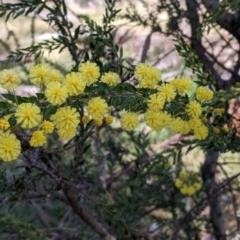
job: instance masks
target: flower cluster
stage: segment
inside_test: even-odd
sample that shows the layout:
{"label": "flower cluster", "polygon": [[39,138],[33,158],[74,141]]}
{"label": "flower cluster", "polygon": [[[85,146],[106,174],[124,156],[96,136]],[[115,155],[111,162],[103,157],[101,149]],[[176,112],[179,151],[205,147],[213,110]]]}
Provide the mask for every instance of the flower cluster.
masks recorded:
{"label": "flower cluster", "polygon": [[191,196],[195,194],[198,190],[200,190],[202,185],[200,176],[196,173],[192,171],[183,171],[179,172],[178,176],[175,182],[175,186],[179,189],[182,194],[185,195]]}
{"label": "flower cluster", "polygon": [[[47,141],[47,135],[56,132],[60,138],[68,140],[74,137],[77,133],[80,122],[80,109],[71,107],[71,103],[68,99],[80,96],[84,93],[86,86],[96,83],[99,79],[100,75],[99,67],[94,63],[88,61],[79,65],[79,72],[72,72],[64,76],[59,70],[55,69],[44,63],[41,63],[31,67],[29,71],[29,78],[31,83],[40,88],[44,96],[41,100],[36,100],[36,102],[13,102],[14,110],[10,117],[15,119],[16,125],[11,126],[7,112],[0,120],[0,155],[2,160],[9,161],[16,159],[21,154],[21,146],[20,141],[12,131],[13,127],[22,128],[23,131],[27,130],[32,133],[29,142],[30,146],[35,147],[42,147]],[[109,108],[106,100],[100,97],[96,97],[89,100],[84,107],[88,114],[82,117],[83,124],[88,122],[92,119],[96,126],[100,126],[105,118],[105,122],[110,125],[113,121],[113,117],[109,113]],[[1,87],[7,90],[15,90],[21,83],[21,79],[18,73],[10,69],[0,71],[0,83]],[[118,74],[110,71],[102,76],[101,80],[110,86],[114,86],[120,82],[120,78]],[[48,112],[44,112],[44,106],[48,106],[50,110],[54,106],[58,108],[55,113],[48,114]]]}
{"label": "flower cluster", "polygon": [[161,71],[155,67],[149,66],[150,65],[143,63],[139,63],[141,64],[137,65],[135,70],[134,73],[135,78],[139,81],[139,83],[140,87],[147,88],[152,88],[156,87],[161,80]]}
{"label": "flower cluster", "polygon": [[[17,100],[12,102],[13,110],[11,117],[15,120],[17,128],[21,128],[31,133],[31,137],[29,143],[31,147],[42,147],[47,141],[47,135],[57,133],[59,137],[65,140],[69,140],[75,137],[82,128],[79,128],[80,123],[84,125],[93,124],[97,127],[101,126],[105,121],[105,124],[112,124],[114,120],[110,113],[113,109],[116,113],[116,105],[112,104],[116,96],[122,94],[114,90],[126,83],[121,83],[120,76],[116,73],[112,71],[101,73],[99,68],[96,63],[88,61],[81,64],[77,72],[71,72],[66,75],[44,63],[40,63],[30,68],[29,73],[29,78],[31,83],[40,88],[41,98],[36,97],[34,101],[29,101],[27,97],[22,103]],[[199,86],[191,98],[187,94],[193,89],[193,83],[189,78],[183,77],[174,79],[169,82],[162,82],[161,71],[157,68],[144,63],[140,63],[135,67],[134,76],[136,81],[130,82],[131,85],[137,81],[136,95],[141,96],[141,91],[137,92],[140,89],[144,88],[147,95],[142,96],[141,101],[136,102],[140,107],[141,111],[131,110],[131,101],[120,116],[120,123],[125,130],[130,131],[134,129],[139,125],[141,116],[146,125],[156,131],[167,128],[174,132],[185,134],[193,134],[197,140],[204,140],[208,135],[209,129],[205,122],[202,121],[204,114],[203,104],[210,101],[213,97],[213,92],[206,88]],[[7,161],[16,158],[20,153],[20,148],[14,148],[10,142],[16,142],[15,146],[20,146],[19,141],[11,131],[12,127],[8,118],[6,118],[7,112],[0,120],[0,133],[7,134],[9,140],[9,144],[3,146],[0,150],[0,155],[2,159]],[[18,74],[11,70],[3,70],[0,74],[0,83],[3,88],[12,91],[21,84],[21,80]],[[109,95],[97,91],[99,86],[109,89]],[[11,148],[14,153],[11,156]],[[14,99],[19,99],[16,95]]]}

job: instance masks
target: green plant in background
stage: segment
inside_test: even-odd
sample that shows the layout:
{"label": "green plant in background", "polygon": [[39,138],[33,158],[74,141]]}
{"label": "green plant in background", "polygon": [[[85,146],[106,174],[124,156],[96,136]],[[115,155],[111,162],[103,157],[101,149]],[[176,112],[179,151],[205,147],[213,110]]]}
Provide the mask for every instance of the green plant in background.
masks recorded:
{"label": "green plant in background", "polygon": [[[2,168],[0,178],[1,199],[2,203],[0,232],[2,239],[147,239],[154,237],[158,239],[189,239],[198,234],[203,225],[203,218],[197,218],[209,198],[217,194],[219,190],[228,184],[229,178],[206,197],[204,190],[209,187],[201,182],[199,173],[184,169],[182,162],[183,149],[188,147],[188,151],[199,146],[204,150],[225,151],[239,151],[237,131],[229,123],[229,117],[226,113],[229,104],[222,105],[222,98],[230,100],[239,96],[239,90],[235,88],[220,92],[218,82],[213,80],[208,70],[181,36],[176,37],[176,47],[179,53],[185,60],[188,67],[193,70],[197,77],[197,87],[194,91],[194,82],[188,77],[180,76],[168,81],[162,80],[162,72],[156,67],[146,63],[140,63],[135,66],[123,58],[123,50],[114,41],[112,34],[114,27],[113,22],[120,10],[116,10],[115,1],[106,0],[105,13],[101,24],[81,14],[79,18],[85,23],[75,26],[67,17],[69,10],[64,0],[23,2],[19,3],[2,3],[0,10],[0,16],[5,17],[5,21],[25,15],[44,13],[44,21],[59,33],[51,39],[12,51],[9,55],[9,61],[22,61],[31,58],[34,63],[24,68],[27,76],[22,80],[20,73],[12,67],[0,72],[0,84],[7,92],[1,94],[0,145],[0,152]],[[159,132],[164,129],[183,135],[182,140],[172,148],[155,153],[151,148],[150,139],[151,130]],[[43,52],[57,50],[61,53],[66,48],[73,60],[69,71],[45,58]],[[17,94],[16,88],[28,81],[38,90],[33,96],[22,96]],[[158,23],[154,20],[154,27]],[[160,30],[155,27],[154,31]]]}

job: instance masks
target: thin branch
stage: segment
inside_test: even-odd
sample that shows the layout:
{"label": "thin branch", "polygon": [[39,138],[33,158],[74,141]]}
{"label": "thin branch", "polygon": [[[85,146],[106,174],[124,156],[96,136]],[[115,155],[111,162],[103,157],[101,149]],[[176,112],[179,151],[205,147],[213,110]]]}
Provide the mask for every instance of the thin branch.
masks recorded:
{"label": "thin branch", "polygon": [[78,199],[75,193],[73,188],[67,184],[63,184],[62,189],[72,208],[77,215],[85,222],[96,232],[105,240],[115,240],[116,238],[109,233],[109,232],[102,224],[98,223],[96,219],[94,218],[86,211],[84,206],[83,205]]}

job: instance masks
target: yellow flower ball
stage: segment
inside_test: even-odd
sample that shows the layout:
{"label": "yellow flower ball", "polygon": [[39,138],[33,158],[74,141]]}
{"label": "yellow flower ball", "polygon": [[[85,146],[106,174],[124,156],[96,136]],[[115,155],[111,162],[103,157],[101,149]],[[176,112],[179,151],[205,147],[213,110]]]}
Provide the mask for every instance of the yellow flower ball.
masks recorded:
{"label": "yellow flower ball", "polygon": [[44,83],[46,86],[50,83],[55,82],[55,83],[57,82],[62,83],[64,79],[64,76],[63,75],[59,70],[55,69],[49,69],[48,73],[44,79]]}
{"label": "yellow flower ball", "polygon": [[121,122],[122,127],[127,130],[130,131],[137,127],[138,123],[139,123],[138,116],[135,112],[127,112],[122,115],[120,120]]}
{"label": "yellow flower ball", "polygon": [[0,158],[4,161],[10,161],[14,160],[20,155],[21,151],[21,147],[20,142],[16,137],[14,134],[6,133],[0,135]]}
{"label": "yellow flower ball", "polygon": [[114,120],[113,116],[109,116],[111,115],[107,116],[106,115],[105,120],[106,124],[110,125],[111,124],[112,124]]}
{"label": "yellow flower ball", "polygon": [[191,129],[189,125],[189,122],[185,121],[182,121],[182,125],[178,132],[181,134],[185,135],[189,133]]}
{"label": "yellow flower ball", "polygon": [[164,107],[165,101],[163,97],[161,95],[157,94],[153,94],[148,97],[151,98],[147,101],[147,105],[149,110],[154,111],[160,110]]}
{"label": "yellow flower ball", "polygon": [[193,118],[195,117],[199,117],[202,113],[202,108],[201,106],[197,101],[193,100],[194,101],[191,101],[187,104],[186,109],[187,114],[191,117]]}
{"label": "yellow flower ball", "polygon": [[190,196],[192,196],[196,191],[194,187],[195,186],[188,186],[187,189],[187,193],[186,194]]}
{"label": "yellow flower ball", "polygon": [[187,195],[188,193],[188,186],[185,184],[184,183],[180,189],[180,191],[183,195]]}
{"label": "yellow flower ball", "polygon": [[183,180],[187,177],[187,175],[186,171],[180,171],[178,176],[179,176],[180,179]]}
{"label": "yellow flower ball", "polygon": [[54,128],[54,126],[52,122],[46,120],[42,122],[44,123],[41,124],[41,128],[45,134],[51,134],[53,132]]}
{"label": "yellow flower ball", "polygon": [[48,77],[51,70],[48,64],[40,63],[36,65],[31,67],[29,71],[29,77],[31,82],[35,85],[40,87],[43,86],[44,83],[48,81]]}
{"label": "yellow flower ball", "polygon": [[45,95],[47,99],[47,101],[51,103],[53,105],[60,105],[66,102],[68,96],[68,92],[67,88],[61,85],[62,84],[57,82],[55,83],[53,82],[48,84],[45,91]]}
{"label": "yellow flower ball", "polygon": [[150,70],[150,66],[148,64],[144,63],[141,63],[139,64],[135,67],[134,76],[138,81],[140,81],[144,79],[148,79],[147,78],[149,75]]}
{"label": "yellow flower ball", "polygon": [[21,127],[24,128],[31,128],[35,127],[39,125],[42,119],[40,108],[36,105],[31,103],[21,103],[16,109],[15,116],[18,124],[21,124]]}
{"label": "yellow flower ball", "polygon": [[105,73],[101,78],[101,81],[109,85],[110,86],[114,86],[118,84],[119,82],[120,84],[120,78],[118,74],[114,72],[107,72],[109,73]]}
{"label": "yellow flower ball", "polygon": [[71,73],[66,75],[65,85],[68,91],[68,95],[71,96],[76,96],[80,94],[84,93],[85,87],[86,87],[86,83],[81,76],[81,74],[79,73],[73,72]]}
{"label": "yellow flower ball", "polygon": [[160,82],[162,78],[162,74],[161,72],[157,67],[151,66],[150,65],[148,74],[147,79],[148,77],[151,81],[153,86],[158,84],[159,80]]}
{"label": "yellow flower ball", "polygon": [[96,63],[93,63],[89,61],[86,62],[81,64],[79,68],[79,72],[81,73],[83,79],[86,83],[88,85],[92,84],[98,81],[98,79],[100,76],[100,72],[99,68]]}
{"label": "yellow flower ball", "polygon": [[201,189],[202,185],[200,182],[197,182],[193,184],[193,186],[195,189],[195,191],[199,191],[197,190]]}
{"label": "yellow flower ball", "polygon": [[91,119],[90,118],[88,115],[84,115],[82,118],[82,122],[85,124],[89,123]]}
{"label": "yellow flower ball", "polygon": [[203,102],[207,102],[211,100],[212,100],[213,96],[213,92],[209,89],[206,88],[202,86],[201,86],[197,88],[196,93],[196,97],[199,101]]}
{"label": "yellow flower ball", "polygon": [[144,116],[146,124],[154,130],[157,131],[161,130],[163,126],[162,127],[161,120],[161,116],[160,112],[154,111],[147,111]]}
{"label": "yellow flower ball", "polygon": [[96,97],[91,99],[90,99],[88,103],[87,109],[88,113],[92,116],[93,119],[102,119],[108,112],[108,105],[105,99],[103,99],[100,97]]}
{"label": "yellow flower ball", "polygon": [[101,126],[103,122],[102,119],[94,119],[94,121],[93,121],[95,126],[99,127],[100,126]]}
{"label": "yellow flower ball", "polygon": [[227,133],[228,131],[229,133],[229,127],[228,126],[224,126],[223,129],[223,131]]}
{"label": "yellow flower ball", "polygon": [[192,130],[193,130],[203,125],[203,123],[201,119],[197,117],[192,117],[194,118],[191,118],[188,122],[189,125]]}
{"label": "yellow flower ball", "polygon": [[7,130],[10,126],[9,122],[8,121],[4,119],[0,119],[0,130]]}
{"label": "yellow flower ball", "polygon": [[[145,88],[155,88],[160,80],[161,80],[161,72],[158,68],[150,66],[147,69],[147,71],[144,75],[144,66],[141,64],[142,65],[137,71],[137,68],[138,68],[140,64],[137,66],[136,71],[136,76],[135,76],[139,81],[139,86]],[[143,73],[143,75],[142,76],[137,74],[137,72],[139,69],[139,73],[142,67]]]}
{"label": "yellow flower ball", "polygon": [[225,109],[223,108],[216,108],[213,110],[216,115],[221,116],[222,116],[222,115],[225,111]]}
{"label": "yellow flower ball", "polygon": [[207,123],[208,121],[209,120],[205,117],[202,117],[201,119],[202,123]]}
{"label": "yellow flower ball", "polygon": [[77,130],[76,128],[61,128],[57,130],[57,132],[60,138],[64,139],[65,140],[69,140],[76,136]]}
{"label": "yellow flower ball", "polygon": [[169,114],[165,111],[160,111],[160,116],[162,128],[167,127],[171,124],[172,119],[170,114]]}
{"label": "yellow flower ball", "polygon": [[193,86],[193,84],[192,80],[186,77],[181,77],[183,78],[177,78],[171,81],[170,84],[174,86],[178,92],[180,94],[184,94],[192,90]]}
{"label": "yellow flower ball", "polygon": [[207,137],[208,135],[208,131],[209,132],[207,127],[203,125],[195,129],[194,130],[194,137],[198,140],[205,140]]}
{"label": "yellow flower ball", "polygon": [[171,129],[174,133],[175,132],[179,133],[181,130],[183,126],[183,120],[179,118],[173,118],[171,122],[171,124],[169,124],[170,131]]}
{"label": "yellow flower ball", "polygon": [[158,88],[159,95],[167,102],[172,102],[170,101],[174,100],[175,96],[176,96],[176,92],[175,87],[170,84],[164,84]]}
{"label": "yellow flower ball", "polygon": [[20,77],[16,72],[11,69],[7,69],[0,72],[0,86],[7,90],[13,90],[18,87],[21,83],[21,81]]}
{"label": "yellow flower ball", "polygon": [[180,187],[184,184],[183,183],[178,177],[175,182],[175,186],[178,188],[182,188]]}
{"label": "yellow flower ball", "polygon": [[52,120],[55,127],[59,129],[76,129],[80,121],[79,118],[80,116],[76,109],[68,106],[67,107],[63,107],[59,108],[55,114],[51,116],[51,120]]}
{"label": "yellow flower ball", "polygon": [[30,142],[29,142],[32,147],[39,147],[43,146],[46,142],[46,136],[45,136],[43,131],[39,130],[34,132],[33,132],[32,136],[30,140]]}
{"label": "yellow flower ball", "polygon": [[213,133],[217,135],[220,133],[220,129],[216,127],[213,127]]}

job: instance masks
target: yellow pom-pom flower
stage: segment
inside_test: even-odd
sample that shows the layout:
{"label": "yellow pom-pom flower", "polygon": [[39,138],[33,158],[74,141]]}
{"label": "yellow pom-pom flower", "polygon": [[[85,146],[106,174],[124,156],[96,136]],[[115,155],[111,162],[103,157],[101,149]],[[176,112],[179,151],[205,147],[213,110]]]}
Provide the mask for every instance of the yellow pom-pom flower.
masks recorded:
{"label": "yellow pom-pom flower", "polygon": [[40,87],[43,86],[44,83],[47,82],[48,77],[51,70],[49,66],[47,64],[41,63],[31,67],[29,71],[29,77],[31,82],[35,85]]}
{"label": "yellow pom-pom flower", "polygon": [[163,126],[162,127],[161,120],[161,116],[160,112],[154,111],[147,111],[144,116],[146,124],[154,130],[157,131],[161,130]]}
{"label": "yellow pom-pom flower", "polygon": [[81,73],[83,79],[87,84],[88,85],[92,84],[98,81],[99,75],[100,77],[100,72],[99,68],[96,63],[93,63],[89,61],[86,62],[81,64],[79,68],[79,72]]}
{"label": "yellow pom-pom flower", "polygon": [[205,140],[207,137],[208,135],[208,131],[209,132],[207,127],[203,125],[195,129],[194,130],[194,137],[198,140]]}
{"label": "yellow pom-pom flower", "polygon": [[10,126],[9,122],[8,121],[4,119],[0,119],[0,130],[7,130]]}
{"label": "yellow pom-pom flower", "polygon": [[219,116],[223,116],[222,115],[225,111],[225,109],[223,108],[215,108],[214,111],[215,114]]}
{"label": "yellow pom-pom flower", "polygon": [[18,124],[21,124],[21,127],[24,128],[31,128],[35,127],[39,125],[42,119],[40,108],[36,105],[31,103],[21,103],[16,109],[15,116]]}
{"label": "yellow pom-pom flower", "polygon": [[183,180],[182,182],[181,179],[177,178],[175,182],[175,186],[178,188],[181,188],[183,184]]}
{"label": "yellow pom-pom flower", "polygon": [[29,142],[32,147],[39,147],[43,146],[46,142],[46,136],[45,136],[43,131],[39,130],[34,132],[33,132],[32,136]]}
{"label": "yellow pom-pom flower", "polygon": [[187,176],[187,172],[185,171],[180,171],[178,177],[182,180],[184,180]]}
{"label": "yellow pom-pom flower", "polygon": [[112,124],[114,120],[113,116],[109,116],[111,115],[107,116],[106,115],[105,120],[106,124],[110,125],[111,124]]}
{"label": "yellow pom-pom flower", "polygon": [[165,127],[168,127],[170,123],[172,120],[171,116],[165,111],[152,111],[150,110],[145,113],[144,117],[146,124],[154,130],[157,131],[159,131]]}
{"label": "yellow pom-pom flower", "polygon": [[158,83],[161,79],[162,78],[162,74],[160,70],[157,67],[151,66],[149,68],[147,79],[148,77],[151,81],[153,86],[158,84]]}
{"label": "yellow pom-pom flower", "polygon": [[51,103],[53,105],[60,105],[66,102],[66,100],[68,96],[68,91],[66,87],[61,84],[57,82],[55,83],[53,82],[48,84],[45,91],[45,95],[47,99],[47,101]]}
{"label": "yellow pom-pom flower", "polygon": [[69,140],[73,138],[73,136],[74,138],[77,132],[76,128],[62,128],[57,131],[57,132],[60,138],[64,139],[65,140]]}
{"label": "yellow pom-pom flower", "polygon": [[178,92],[180,94],[184,94],[188,92],[193,89],[193,84],[192,80],[186,77],[181,77],[183,78],[177,78],[171,81],[170,84],[174,86]]}
{"label": "yellow pom-pom flower", "polygon": [[84,115],[82,118],[82,122],[85,124],[89,123],[91,119],[90,118],[88,115]]}
{"label": "yellow pom-pom flower", "polygon": [[192,101],[191,101],[187,104],[186,109],[187,114],[191,117],[199,117],[202,113],[202,109],[201,105],[196,101],[194,100]]}
{"label": "yellow pom-pom flower", "polygon": [[202,123],[207,123],[208,121],[209,120],[205,117],[202,117],[201,119]]}
{"label": "yellow pom-pom flower", "polygon": [[202,120],[196,117],[192,117],[194,118],[191,118],[188,122],[189,125],[192,130],[193,130],[203,125],[203,124]]}
{"label": "yellow pom-pom flower", "polygon": [[118,84],[119,82],[120,84],[120,78],[118,74],[114,72],[107,72],[109,73],[105,73],[101,78],[101,81],[109,85],[110,86],[114,86]]}
{"label": "yellow pom-pom flower", "polygon": [[0,72],[0,86],[7,90],[13,90],[18,87],[21,83],[20,77],[19,76],[16,72],[10,69],[7,69]]}
{"label": "yellow pom-pom flower", "polygon": [[93,121],[95,126],[99,127],[99,125],[100,127],[103,123],[102,119],[94,119],[94,121]]}
{"label": "yellow pom-pom flower", "polygon": [[171,115],[169,114],[165,111],[160,111],[160,116],[162,128],[167,127],[169,126],[172,120]]}
{"label": "yellow pom-pom flower", "polygon": [[153,94],[149,96],[150,98],[147,102],[148,109],[152,111],[155,111],[160,110],[164,107],[165,101],[163,97],[159,94]]}
{"label": "yellow pom-pom flower", "polygon": [[201,86],[197,88],[196,93],[196,97],[199,101],[203,102],[207,102],[211,100],[212,100],[213,96],[213,92],[209,89],[206,88],[202,86]]}
{"label": "yellow pom-pom flower", "polygon": [[144,78],[146,79],[142,79],[139,83],[139,86],[142,88],[153,88],[156,86],[154,85],[153,85],[151,80],[147,78]]}
{"label": "yellow pom-pom flower", "polygon": [[195,190],[194,186],[188,186],[187,189],[187,195],[192,196],[194,193],[195,195],[196,190]]}
{"label": "yellow pom-pom flower", "polygon": [[182,128],[183,124],[183,120],[177,117],[178,118],[174,118],[171,120],[171,124],[169,124],[170,131],[171,129],[174,133],[175,132],[179,133]]}
{"label": "yellow pom-pom flower", "polygon": [[105,99],[103,99],[100,97],[96,97],[89,100],[87,108],[88,112],[92,117],[94,119],[102,119],[108,112],[108,105]]}
{"label": "yellow pom-pom flower", "polygon": [[183,184],[181,188],[180,187],[180,191],[183,195],[187,195],[188,193],[188,188],[186,184]]}
{"label": "yellow pom-pom flower", "polygon": [[159,94],[166,102],[170,102],[171,101],[175,98],[176,94],[176,92],[175,87],[170,84],[164,84],[158,88]]}
{"label": "yellow pom-pom flower", "polygon": [[179,133],[185,135],[189,133],[191,129],[188,122],[186,121],[182,121],[182,125],[179,131]]}
{"label": "yellow pom-pom flower", "polygon": [[86,85],[86,83],[81,76],[81,74],[79,73],[73,72],[71,73],[66,75],[65,87],[66,85],[68,92],[69,97],[70,96],[76,96],[83,93],[85,89]]}
{"label": "yellow pom-pom flower", "polygon": [[14,134],[6,133],[0,135],[0,159],[2,159],[4,161],[10,161],[14,160],[20,155],[21,151],[21,147],[20,142],[16,137]]}
{"label": "yellow pom-pom flower", "polygon": [[48,73],[44,79],[44,84],[47,85],[50,83],[55,82],[55,83],[57,82],[62,83],[64,79],[64,76],[63,75],[59,70],[55,69],[49,69]]}
{"label": "yellow pom-pom flower", "polygon": [[51,120],[52,120],[55,127],[59,129],[76,129],[80,121],[79,118],[80,116],[76,109],[68,106],[67,107],[63,107],[59,108],[55,114],[51,116]]}
{"label": "yellow pom-pom flower", "polygon": [[202,185],[200,182],[197,182],[193,184],[193,186],[195,189],[195,191],[199,191],[197,190],[201,189]]}
{"label": "yellow pom-pom flower", "polygon": [[148,64],[144,63],[141,63],[137,65],[134,72],[134,77],[139,81],[144,80],[142,79],[147,79],[149,75],[150,70],[150,66]]}
{"label": "yellow pom-pom flower", "polygon": [[[149,66],[146,73],[141,76],[141,73],[138,77],[138,73],[135,77],[139,80],[139,86],[143,88],[155,88],[160,80],[161,80],[161,71],[155,67],[151,67]],[[143,69],[144,71],[144,66]]]}
{"label": "yellow pom-pom flower", "polygon": [[53,132],[54,128],[54,126],[52,122],[46,120],[45,119],[41,125],[41,128],[45,134],[51,134]]}
{"label": "yellow pom-pom flower", "polygon": [[220,133],[220,129],[216,127],[213,127],[213,132],[216,136],[217,135]]}
{"label": "yellow pom-pom flower", "polygon": [[121,117],[120,121],[123,128],[129,131],[130,131],[137,127],[138,123],[139,123],[138,116],[135,112],[128,112],[124,113]]}

